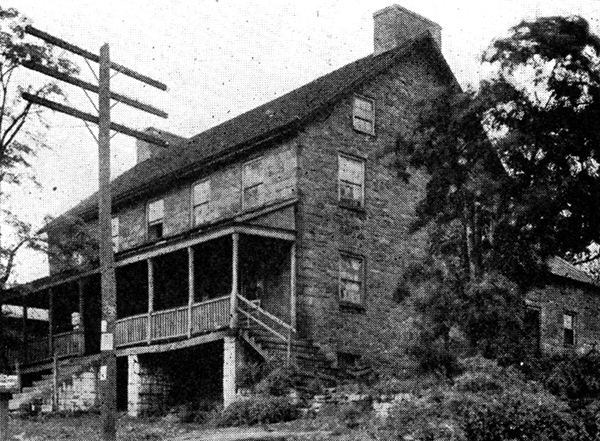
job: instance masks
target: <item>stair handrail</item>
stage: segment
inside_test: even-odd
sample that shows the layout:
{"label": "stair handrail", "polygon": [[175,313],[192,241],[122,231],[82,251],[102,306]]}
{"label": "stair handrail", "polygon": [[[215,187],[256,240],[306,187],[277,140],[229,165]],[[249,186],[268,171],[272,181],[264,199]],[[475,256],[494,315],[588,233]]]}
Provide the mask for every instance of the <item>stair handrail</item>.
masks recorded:
{"label": "stair handrail", "polygon": [[[237,296],[239,300],[240,300],[246,305],[250,307],[256,311],[264,315],[275,322],[283,327],[287,330],[295,333],[297,332],[295,328],[291,325],[285,322],[271,313],[267,311],[251,301],[239,294]],[[239,306],[238,309],[242,309]],[[244,315],[248,315],[247,313]]]}

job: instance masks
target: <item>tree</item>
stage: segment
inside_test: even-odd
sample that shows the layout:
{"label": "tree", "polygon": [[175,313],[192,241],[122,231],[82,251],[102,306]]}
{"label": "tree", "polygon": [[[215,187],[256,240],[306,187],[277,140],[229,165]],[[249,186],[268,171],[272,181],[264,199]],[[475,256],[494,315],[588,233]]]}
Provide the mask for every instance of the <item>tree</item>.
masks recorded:
{"label": "tree", "polygon": [[[11,187],[22,184],[24,179],[36,179],[27,173],[37,149],[47,147],[42,140],[41,132],[48,127],[39,111],[32,111],[32,104],[20,98],[23,91],[42,97],[55,96],[64,97],[63,92],[55,82],[43,82],[36,85],[22,82],[23,65],[27,63],[39,64],[58,71],[71,74],[78,71],[77,67],[67,59],[55,55],[50,45],[33,43],[27,39],[24,30],[29,21],[14,8],[5,9],[0,6],[0,203],[4,202]],[[18,219],[6,210],[1,210],[4,220],[3,239],[0,245],[0,291],[4,289],[13,273],[16,254],[25,247],[45,248],[43,241],[35,235],[30,226]]]}
{"label": "tree", "polygon": [[[545,17],[530,21],[523,21],[511,29],[508,37],[495,40],[481,60],[495,67],[495,73],[474,91],[442,90],[434,100],[423,106],[415,136],[398,142],[409,152],[409,165],[427,170],[430,175],[425,197],[418,205],[414,230],[426,228],[430,233],[431,255],[453,270],[443,283],[452,284],[462,313],[455,318],[474,345],[483,343],[490,355],[498,355],[498,344],[519,325],[523,310],[523,294],[530,286],[543,284],[547,269],[545,263],[553,254],[567,258],[586,252],[588,245],[600,240],[600,198],[600,134],[596,123],[600,118],[600,39],[591,33],[587,22],[582,17]],[[518,319],[508,320],[512,313]]]}
{"label": "tree", "polygon": [[[28,173],[32,159],[38,149],[46,147],[43,141],[43,131],[48,128],[41,112],[32,110],[32,104],[20,98],[23,91],[42,97],[64,97],[63,92],[55,82],[25,82],[22,74],[26,63],[40,64],[63,73],[72,74],[78,71],[77,67],[70,61],[55,54],[49,45],[32,42],[26,37],[24,30],[29,21],[15,9],[5,9],[0,6],[0,205],[4,205],[11,188],[23,184],[25,180],[37,181]],[[17,253],[26,248],[47,251],[48,247],[44,239],[35,233],[31,226],[20,220],[13,214],[2,208],[0,214],[3,218],[0,245],[0,304],[3,303],[5,293],[14,272]],[[14,333],[2,328],[0,323],[1,353],[0,358],[4,358],[4,348],[14,343]]]}

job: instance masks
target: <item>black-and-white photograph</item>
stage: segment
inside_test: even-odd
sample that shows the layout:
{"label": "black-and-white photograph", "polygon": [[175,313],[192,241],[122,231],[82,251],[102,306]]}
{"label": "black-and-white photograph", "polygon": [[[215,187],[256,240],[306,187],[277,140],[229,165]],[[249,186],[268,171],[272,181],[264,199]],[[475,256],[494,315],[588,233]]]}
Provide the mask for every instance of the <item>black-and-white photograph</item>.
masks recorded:
{"label": "black-and-white photograph", "polygon": [[4,0],[0,6],[0,441],[194,441],[600,441],[600,0],[539,0],[428,0],[131,0]]}

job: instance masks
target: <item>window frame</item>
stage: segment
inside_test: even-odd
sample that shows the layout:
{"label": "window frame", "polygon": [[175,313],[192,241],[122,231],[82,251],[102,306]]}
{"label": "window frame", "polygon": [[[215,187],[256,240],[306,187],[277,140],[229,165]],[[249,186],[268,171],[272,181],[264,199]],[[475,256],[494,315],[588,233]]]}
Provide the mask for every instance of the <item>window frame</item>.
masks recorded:
{"label": "window frame", "polygon": [[[338,268],[338,303],[343,307],[355,308],[359,310],[363,310],[366,303],[366,260],[364,256],[346,251],[339,251]],[[342,295],[343,280],[342,273],[342,263],[344,258],[360,260],[360,266],[361,264],[359,277],[360,283],[360,300],[358,303],[344,299]]]}
{"label": "window frame", "polygon": [[[147,202],[146,207],[146,236],[148,240],[159,240],[164,238],[164,221],[165,215],[164,202],[164,198],[157,198]],[[150,206],[155,203],[161,201],[162,201],[162,217],[158,220],[150,221]],[[161,235],[156,237],[150,237],[150,228],[159,224],[161,225]]]}
{"label": "window frame", "polygon": [[[118,215],[111,217],[111,234],[113,250],[114,253],[118,252],[120,248],[120,219]],[[116,229],[116,234],[115,232]]]}
{"label": "window frame", "polygon": [[[376,132],[375,127],[376,116],[375,103],[375,99],[362,95],[354,94],[352,100],[352,123],[353,129],[359,132],[374,136],[375,136]],[[361,114],[359,115],[357,103],[359,101],[368,102],[371,106],[371,112],[370,119]],[[371,124],[371,130],[366,130],[356,125],[356,120],[367,122]]]}
{"label": "window frame", "polygon": [[[358,156],[349,154],[342,152],[338,152],[338,174],[337,178],[338,194],[338,204],[341,206],[357,210],[364,210],[365,206],[365,197],[366,175],[366,159]],[[342,182],[352,185],[356,185],[358,184],[348,181],[343,181],[341,174],[342,167],[341,166],[343,158],[350,161],[360,162],[362,166],[362,179],[360,195],[360,199],[357,204],[353,204],[346,199],[342,199]]]}
{"label": "window frame", "polygon": [[[563,323],[562,324],[563,335],[562,337],[563,343],[563,347],[568,348],[572,348],[576,347],[576,343],[577,341],[576,337],[577,315],[574,311],[563,311],[562,318]],[[565,319],[567,316],[571,318],[571,327],[567,328],[565,323]],[[571,334],[570,338],[571,342],[567,342],[567,333],[569,330]]]}
{"label": "window frame", "polygon": [[[212,200],[212,181],[210,177],[206,177],[192,183],[191,188],[190,196],[191,218],[191,226],[195,227],[204,223],[208,221],[208,219],[205,219],[200,222],[196,222],[196,207],[199,207],[201,205],[206,205],[209,211]],[[196,204],[195,197],[195,188],[199,185],[204,183],[208,183],[208,197],[207,201],[200,204]]]}
{"label": "window frame", "polygon": [[[265,179],[264,160],[264,156],[258,156],[242,163],[241,172],[241,191],[242,209],[253,208],[260,206],[261,204],[260,198],[261,194],[261,189],[263,188]],[[260,182],[254,184],[246,187],[247,180],[245,171],[247,166],[253,163],[257,163],[259,162],[263,162],[263,164]],[[249,205],[246,199],[246,189],[257,188],[258,195],[257,200],[259,201],[255,204]]]}

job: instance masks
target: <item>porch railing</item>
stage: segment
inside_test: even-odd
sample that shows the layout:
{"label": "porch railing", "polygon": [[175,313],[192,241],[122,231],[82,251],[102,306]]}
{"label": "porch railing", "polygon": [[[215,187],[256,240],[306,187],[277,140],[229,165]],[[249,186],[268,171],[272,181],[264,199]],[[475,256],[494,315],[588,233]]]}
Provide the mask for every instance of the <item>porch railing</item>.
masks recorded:
{"label": "porch railing", "polygon": [[32,338],[28,339],[26,344],[19,348],[12,348],[7,351],[7,357],[10,364],[14,364],[17,360],[20,364],[24,365],[47,361],[51,360],[54,352],[59,357],[66,357],[83,354],[85,350],[84,342],[85,342],[83,333],[79,331],[74,331],[55,334],[53,337],[53,351],[50,351],[48,336]]}
{"label": "porch railing", "polygon": [[266,310],[260,307],[258,303],[247,299],[239,294],[238,296],[239,301],[238,312],[244,317],[245,317],[249,326],[257,325],[282,340],[287,341],[289,340],[291,334],[296,332],[295,328]]}
{"label": "porch railing", "polygon": [[[229,308],[230,296],[222,297],[192,304],[191,307],[185,306],[122,318],[116,321],[115,343],[117,347],[138,344],[146,342],[150,343],[162,340],[187,336],[190,328],[192,334],[196,334],[214,331],[225,328],[229,325]],[[151,333],[148,339],[148,329]],[[150,327],[147,326],[150,319]]]}

